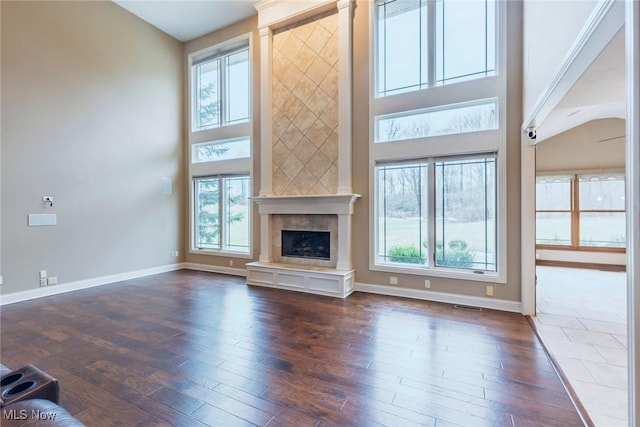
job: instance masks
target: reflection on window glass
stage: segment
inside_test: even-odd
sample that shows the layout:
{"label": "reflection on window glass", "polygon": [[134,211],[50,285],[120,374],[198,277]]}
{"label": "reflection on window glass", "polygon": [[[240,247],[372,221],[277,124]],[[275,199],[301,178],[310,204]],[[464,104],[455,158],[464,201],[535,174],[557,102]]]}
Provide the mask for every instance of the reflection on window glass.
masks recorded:
{"label": "reflection on window glass", "polygon": [[245,47],[230,53],[219,54],[212,57],[194,61],[192,69],[193,77],[193,91],[192,126],[195,131],[245,122],[249,121],[250,78],[249,73],[249,49]]}
{"label": "reflection on window glass", "polygon": [[497,128],[497,101],[492,100],[479,103],[457,106],[445,106],[434,109],[423,110],[385,116],[376,117],[376,137],[375,142],[385,142],[436,136],[488,130]]}
{"label": "reflection on window glass", "polygon": [[567,246],[571,245],[571,212],[536,212],[536,243],[539,244],[554,245]]}
{"label": "reflection on window glass", "polygon": [[551,211],[564,210],[569,211],[571,208],[571,176],[551,176],[547,177],[540,177],[536,179],[536,210],[553,210]]}
{"label": "reflection on window glass", "polygon": [[193,144],[192,155],[192,162],[196,163],[246,158],[251,156],[250,138],[240,138],[237,139],[209,142],[197,144]]}
{"label": "reflection on window glass", "polygon": [[[376,2],[376,91],[379,97],[418,90],[432,86],[479,78],[495,74],[496,62],[496,2],[492,0],[388,0]],[[431,68],[433,75],[429,75]]]}
{"label": "reflection on window glass", "polygon": [[377,196],[378,234],[378,259],[383,262],[424,265],[428,263],[426,254],[427,228],[426,192],[427,188],[427,164],[413,164],[378,167],[377,172],[377,184],[378,192]]}
{"label": "reflection on window glass", "polygon": [[617,247],[624,248],[626,245],[626,239],[625,235],[626,225],[625,223],[626,219],[625,213],[614,213],[580,212],[580,246],[601,247]]}
{"label": "reflection on window glass", "polygon": [[625,210],[625,180],[623,176],[587,176],[581,175],[579,181],[580,210]]}
{"label": "reflection on window glass", "polygon": [[435,163],[435,215],[436,219],[435,238],[436,266],[487,271],[497,271],[496,256],[496,158],[481,158],[479,159],[442,162]]}
{"label": "reflection on window glass", "polygon": [[249,176],[223,176],[217,177],[198,178],[194,179],[194,199],[195,209],[194,246],[198,249],[208,249],[242,253],[249,253],[250,214],[250,180]]}

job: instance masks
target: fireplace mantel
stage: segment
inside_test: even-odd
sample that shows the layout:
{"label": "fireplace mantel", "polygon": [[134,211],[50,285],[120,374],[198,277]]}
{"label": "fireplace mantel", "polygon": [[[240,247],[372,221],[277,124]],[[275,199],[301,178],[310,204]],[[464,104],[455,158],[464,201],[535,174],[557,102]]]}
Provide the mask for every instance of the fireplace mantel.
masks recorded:
{"label": "fireplace mantel", "polygon": [[353,203],[362,196],[358,194],[332,194],[330,195],[303,195],[281,196],[261,196],[252,198],[258,205],[259,215],[277,214],[324,214],[351,215],[353,212]]}

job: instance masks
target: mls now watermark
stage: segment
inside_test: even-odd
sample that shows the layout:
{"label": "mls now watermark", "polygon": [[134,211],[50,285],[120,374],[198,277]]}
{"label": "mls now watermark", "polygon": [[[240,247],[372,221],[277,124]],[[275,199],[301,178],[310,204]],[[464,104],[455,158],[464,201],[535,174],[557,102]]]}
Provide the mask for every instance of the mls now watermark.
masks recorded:
{"label": "mls now watermark", "polygon": [[3,419],[8,420],[55,420],[57,413],[38,410],[31,410],[31,411],[24,409],[3,409],[2,411]]}

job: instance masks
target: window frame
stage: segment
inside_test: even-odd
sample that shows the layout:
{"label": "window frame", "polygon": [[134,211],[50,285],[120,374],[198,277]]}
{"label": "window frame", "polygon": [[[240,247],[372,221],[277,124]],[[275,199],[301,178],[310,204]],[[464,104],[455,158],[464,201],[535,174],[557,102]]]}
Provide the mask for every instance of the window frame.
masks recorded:
{"label": "window frame", "polygon": [[[585,175],[620,176],[625,176],[624,171],[614,170],[612,171],[600,171],[596,172],[590,171],[577,171],[561,174],[555,173],[551,175],[565,175],[569,177],[570,181],[570,190],[568,195],[570,207],[570,210],[538,210],[536,207],[536,214],[548,212],[562,212],[570,214],[570,231],[571,243],[568,245],[558,245],[543,243],[537,243],[537,235],[536,238],[536,249],[547,250],[557,250],[578,252],[626,253],[626,242],[624,247],[588,246],[580,245],[580,213],[626,213],[626,209],[618,210],[586,210],[580,208],[580,198],[579,191],[580,177]],[[540,174],[536,178],[545,176],[548,174]]]}
{"label": "window frame", "polygon": [[[232,176],[247,175],[250,180],[250,191],[253,192],[253,149],[254,134],[253,127],[254,118],[253,104],[254,68],[253,33],[246,33],[220,43],[189,53],[186,62],[188,81],[188,96],[186,108],[189,120],[187,158],[189,174],[189,254],[207,255],[247,259],[253,259],[254,252],[253,229],[253,219],[255,215],[253,203],[249,207],[249,220],[248,224],[249,246],[248,253],[219,249],[197,249],[195,242],[196,212],[195,201],[195,179],[219,176]],[[222,124],[217,127],[198,129],[193,128],[193,118],[195,102],[194,97],[195,92],[193,66],[194,59],[210,56],[214,58],[217,53],[226,54],[231,54],[248,47],[249,74],[248,89],[249,98],[248,103],[249,119],[243,123]],[[216,144],[249,138],[250,150],[250,157],[200,162],[193,162],[193,151],[196,146],[206,143]]]}
{"label": "window frame", "polygon": [[[192,195],[194,202],[194,207],[192,210],[192,221],[194,225],[191,231],[191,239],[193,243],[193,248],[196,253],[225,254],[229,254],[235,257],[248,257],[251,253],[251,226],[247,229],[248,245],[247,252],[232,250],[227,247],[226,240],[228,234],[226,230],[227,210],[227,206],[228,199],[226,190],[224,186],[228,179],[247,178],[249,185],[249,192],[251,188],[251,176],[248,173],[244,174],[230,174],[192,177]],[[219,244],[219,248],[210,248],[198,247],[196,244],[196,235],[198,231],[198,211],[195,207],[196,193],[197,182],[201,180],[218,180],[218,223],[219,232],[218,236]],[[247,222],[250,225],[252,221],[252,215],[251,200],[248,198],[247,202],[248,206],[248,215]]]}
{"label": "window frame", "polygon": [[[496,54],[496,68],[494,74],[476,79],[435,86],[404,93],[377,97],[377,36],[376,32],[377,18],[375,2],[369,8],[370,61],[369,68],[369,154],[370,212],[369,270],[374,271],[436,277],[499,284],[507,284],[507,210],[506,197],[507,193],[506,138],[507,87],[506,70],[507,41],[505,33],[506,9],[505,2],[496,2]],[[496,255],[497,271],[478,274],[471,271],[452,270],[448,268],[435,269],[413,268],[400,265],[383,264],[377,261],[377,196],[376,164],[383,162],[408,162],[423,158],[474,155],[490,152],[497,153],[496,162]],[[376,118],[381,116],[406,113],[417,110],[447,107],[478,102],[491,99],[497,100],[497,129],[493,129],[464,133],[424,137],[406,140],[385,142],[375,142]]]}

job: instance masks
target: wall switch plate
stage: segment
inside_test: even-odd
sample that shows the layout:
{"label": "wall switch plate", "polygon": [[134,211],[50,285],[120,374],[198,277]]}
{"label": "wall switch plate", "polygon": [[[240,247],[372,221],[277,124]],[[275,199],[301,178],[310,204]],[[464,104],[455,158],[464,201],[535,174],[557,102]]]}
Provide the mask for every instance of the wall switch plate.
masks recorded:
{"label": "wall switch plate", "polygon": [[40,270],[39,275],[40,278],[46,278],[47,276],[47,271],[45,270]]}
{"label": "wall switch plate", "polygon": [[398,283],[398,278],[394,276],[390,276],[389,283],[392,285],[397,285]]}

